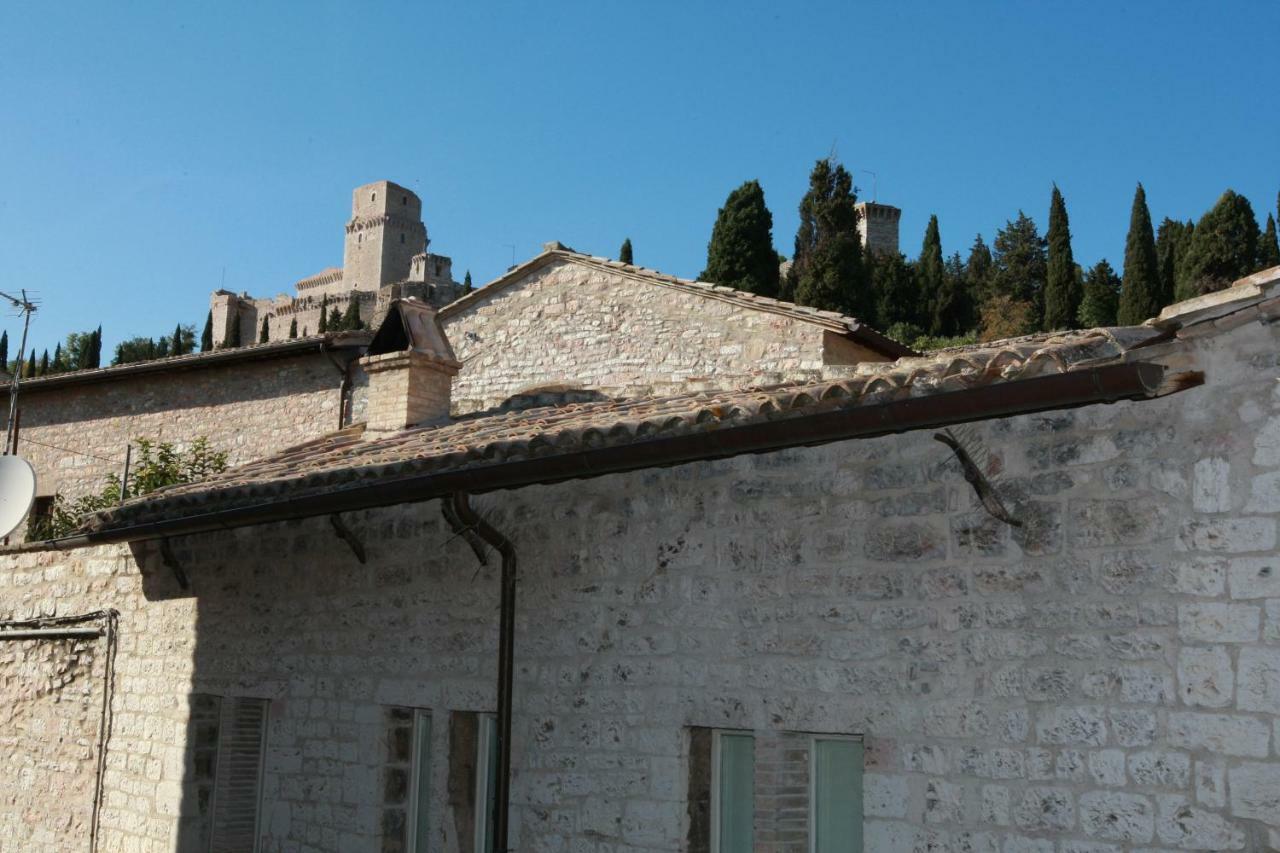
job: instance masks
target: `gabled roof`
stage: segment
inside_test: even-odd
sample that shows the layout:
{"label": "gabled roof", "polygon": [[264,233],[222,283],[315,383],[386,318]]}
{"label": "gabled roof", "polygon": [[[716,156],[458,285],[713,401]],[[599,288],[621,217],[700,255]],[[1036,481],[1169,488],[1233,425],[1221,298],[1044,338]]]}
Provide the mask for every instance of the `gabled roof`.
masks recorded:
{"label": "gabled roof", "polygon": [[1142,359],[1149,345],[1170,336],[1149,326],[1037,336],[1011,345],[999,342],[958,355],[860,364],[848,378],[831,381],[529,409],[465,418],[445,424],[413,428],[387,437],[367,438],[359,425],[195,483],[164,489],[86,518],[85,542],[134,540],[427,499],[458,491],[479,492],[889,433],[1019,413],[1169,393],[1196,382],[1183,376],[1171,380],[1162,365]]}
{"label": "gabled roof", "polygon": [[528,274],[557,261],[565,261],[602,270],[643,283],[666,287],[817,325],[836,333],[841,334],[874,351],[891,358],[915,355],[914,350],[874,329],[857,319],[836,312],[815,309],[706,282],[683,279],[646,268],[576,252],[557,242],[546,243],[543,252],[522,264],[514,267],[498,278],[442,308],[439,315],[443,320],[460,313],[525,278]]}

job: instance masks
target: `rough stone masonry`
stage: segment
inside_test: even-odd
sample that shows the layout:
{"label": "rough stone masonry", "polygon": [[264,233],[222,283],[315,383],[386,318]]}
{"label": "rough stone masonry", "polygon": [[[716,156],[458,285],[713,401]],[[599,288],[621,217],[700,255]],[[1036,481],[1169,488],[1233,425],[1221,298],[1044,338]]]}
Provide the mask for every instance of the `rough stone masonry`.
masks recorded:
{"label": "rough stone masonry", "polygon": [[[689,847],[690,744],[699,728],[752,729],[765,743],[787,731],[863,735],[865,739],[865,850],[1001,853],[1152,853],[1271,850],[1280,847],[1280,385],[1276,327],[1253,322],[1197,343],[1206,385],[1171,397],[985,422],[977,430],[1002,472],[997,485],[1024,526],[1013,530],[983,513],[946,449],[923,432],[479,496],[476,508],[513,539],[522,557],[516,651],[513,835],[518,850],[629,853]],[[8,556],[0,581],[0,618],[69,615],[115,606],[121,614],[99,845],[102,850],[172,850],[202,813],[192,695],[269,699],[260,825],[262,850],[384,850],[389,708],[423,708],[432,715],[430,851],[470,851],[465,804],[451,789],[451,718],[494,708],[497,569],[481,567],[430,502],[345,515],[369,559],[360,564],[323,517],[173,540],[192,589],[182,592],[154,544]],[[95,707],[89,670],[53,703],[43,691],[74,651],[27,643],[0,653],[0,704],[41,736],[41,750],[4,783],[0,807],[5,849],[85,849],[83,745],[75,720]],[[767,850],[798,849],[779,823],[762,828]]]}

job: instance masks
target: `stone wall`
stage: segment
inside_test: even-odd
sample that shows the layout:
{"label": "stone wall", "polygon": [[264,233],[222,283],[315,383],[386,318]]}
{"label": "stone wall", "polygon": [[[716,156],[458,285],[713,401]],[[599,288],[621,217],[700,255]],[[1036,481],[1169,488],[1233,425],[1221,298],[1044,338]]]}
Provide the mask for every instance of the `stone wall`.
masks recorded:
{"label": "stone wall", "polygon": [[318,352],[187,370],[147,373],[42,389],[38,384],[24,385],[20,398],[21,418],[19,453],[35,466],[41,496],[61,492],[70,499],[99,489],[106,474],[121,472],[126,443],[139,438],[183,444],[205,435],[213,449],[227,451],[231,465],[247,461],[337,429],[340,375],[328,358]]}
{"label": "stone wall", "polygon": [[[824,329],[817,325],[635,279],[568,260],[556,260],[529,273],[528,278],[440,319],[463,368],[454,385],[454,412],[463,413],[492,408],[523,389],[550,383],[565,383],[622,395],[676,392],[703,384],[717,389],[819,376],[824,363]],[[884,358],[860,348],[865,361]]]}
{"label": "stone wall", "polygon": [[[1201,345],[1208,386],[1167,398],[995,421],[978,427],[1007,501],[1025,526],[1012,530],[983,513],[946,449],[925,432],[481,496],[475,507],[513,540],[522,560],[516,645],[514,817],[516,849],[539,851],[680,851],[687,843],[690,726],[865,736],[865,850],[1048,853],[1170,853],[1175,850],[1268,850],[1280,846],[1280,574],[1275,547],[1280,506],[1280,401],[1276,331],[1255,324]],[[449,720],[454,712],[493,710],[497,622],[497,561],[484,568],[442,522],[435,502],[343,516],[369,553],[361,565],[322,518],[173,541],[193,589],[182,594],[152,546],[10,556],[0,579],[0,618],[119,607],[121,640],[103,822],[103,849],[169,850],[193,804],[185,752],[190,692],[271,699],[261,824],[264,850],[380,850],[388,707],[432,710],[431,851],[468,849],[449,796]],[[0,824],[15,826],[12,781],[0,782]],[[47,808],[72,809],[72,790]],[[0,671],[10,705],[16,679]]]}

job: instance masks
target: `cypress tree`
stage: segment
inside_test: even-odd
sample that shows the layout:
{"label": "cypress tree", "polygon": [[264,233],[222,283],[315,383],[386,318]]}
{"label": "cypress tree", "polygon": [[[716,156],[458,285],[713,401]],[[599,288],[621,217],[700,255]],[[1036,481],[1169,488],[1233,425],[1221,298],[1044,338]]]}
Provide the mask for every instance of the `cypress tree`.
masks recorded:
{"label": "cypress tree", "polygon": [[328,328],[328,296],[324,295],[321,303],[318,330],[318,334],[325,334]]}
{"label": "cypress tree", "polygon": [[633,264],[633,255],[632,244],[629,238],[626,238],[621,246],[619,253],[619,261],[626,264]]}
{"label": "cypress tree", "polygon": [[729,194],[723,207],[719,209],[708,246],[706,267],[698,278],[702,280],[773,298],[779,296],[779,266],[772,238],[773,218],[765,203],[763,190],[758,181],[752,180],[744,183]]}
{"label": "cypress tree", "polygon": [[1265,269],[1280,265],[1280,242],[1278,242],[1275,218],[1269,213],[1267,217],[1266,225],[1258,249],[1258,269]]}
{"label": "cypress tree", "polygon": [[1067,329],[1075,325],[1082,296],[1072,250],[1068,216],[1063,197],[1055,183],[1052,191],[1047,238],[1047,260],[1043,327],[1047,330]]}
{"label": "cypress tree", "polygon": [[934,313],[935,321],[933,335],[938,336],[950,337],[965,334],[973,328],[976,321],[974,314],[974,304],[968,287],[964,264],[957,251],[946,261],[943,288],[935,305]]}
{"label": "cypress tree", "polygon": [[36,369],[36,356],[33,348],[29,355],[29,358],[23,372],[23,378],[29,378],[34,377]]}
{"label": "cypress tree", "polygon": [[1116,324],[1118,303],[1122,282],[1105,258],[1091,268],[1084,278],[1082,302],[1077,317],[1079,325],[1083,328],[1092,328],[1112,326]]}
{"label": "cypress tree", "polygon": [[53,373],[63,373],[66,369],[66,365],[60,341],[55,346],[54,356],[51,365],[51,369]]}
{"label": "cypress tree", "polygon": [[473,292],[473,287],[471,274],[468,269],[465,274],[463,283],[464,287],[463,291],[464,295]]}
{"label": "cypress tree", "polygon": [[298,326],[296,317],[291,319],[288,335],[290,339],[296,339],[298,336]]}
{"label": "cypress tree", "polygon": [[1255,271],[1258,255],[1259,231],[1253,209],[1246,198],[1228,189],[1211,209],[1197,223],[1186,254],[1179,298],[1184,299],[1229,287],[1236,279]]}
{"label": "cypress tree", "polygon": [[241,324],[241,317],[237,310],[233,320],[230,334],[226,345],[231,348],[237,348],[242,345]]}
{"label": "cypress tree", "polygon": [[9,345],[7,330],[0,334],[0,367],[7,371],[9,368],[9,361],[8,357]]}
{"label": "cypress tree", "polygon": [[341,319],[339,328],[345,330],[357,330],[362,328],[362,323],[359,312],[359,302],[355,293],[353,292],[346,309]]}
{"label": "cypress tree", "polygon": [[940,335],[943,327],[948,324],[944,313],[950,308],[942,304],[946,287],[946,275],[937,216],[932,214],[927,226],[915,272],[917,296],[913,301],[917,316],[917,323],[931,335]]}
{"label": "cypress tree", "polygon": [[1176,298],[1178,277],[1194,227],[1190,222],[1182,222],[1166,217],[1157,229],[1156,238],[1156,253],[1160,284],[1160,300],[1162,305],[1172,304]]}
{"label": "cypress tree", "polygon": [[816,162],[810,176],[810,187],[800,204],[800,226],[797,232],[788,288],[797,304],[864,317],[873,313],[874,304],[857,228],[858,214],[851,175],[842,165],[825,158]]}
{"label": "cypress tree", "polygon": [[1135,192],[1126,244],[1120,300],[1117,312],[1117,322],[1122,325],[1137,325],[1158,314],[1163,306],[1160,297],[1161,290],[1153,230],[1143,185],[1139,183]]}
{"label": "cypress tree", "polygon": [[47,348],[43,352],[39,363],[37,375],[43,376],[49,373],[50,361],[50,357]]}
{"label": "cypress tree", "polygon": [[185,343],[181,324],[177,324],[171,338],[170,349],[172,355],[182,355],[186,353]]}
{"label": "cypress tree", "polygon": [[213,336],[212,311],[210,310],[207,316],[206,323],[201,338],[201,352],[210,352],[213,348]]}
{"label": "cypress tree", "polygon": [[994,241],[993,266],[986,302],[997,296],[1003,297],[1002,307],[992,309],[984,304],[982,314],[988,317],[997,317],[1002,314],[1016,318],[1017,323],[1003,323],[1001,328],[1017,328],[1020,335],[1034,331],[1041,326],[1043,293],[1047,277],[1046,245],[1033,220],[1020,210],[1017,219],[1006,222],[1006,227],[998,231]]}
{"label": "cypress tree", "polygon": [[336,305],[330,307],[328,323],[328,332],[342,331],[342,316]]}
{"label": "cypress tree", "polygon": [[902,342],[907,343],[924,333],[918,322],[919,292],[916,271],[901,253],[885,253],[871,254],[866,260],[869,267],[874,301],[872,310],[862,315],[866,320]]}
{"label": "cypress tree", "polygon": [[971,247],[964,269],[965,285],[971,300],[975,305],[984,302],[991,294],[994,284],[994,261],[990,250],[979,233]]}
{"label": "cypress tree", "polygon": [[269,340],[269,316],[264,315],[261,322],[258,341],[260,343],[267,343]]}
{"label": "cypress tree", "polygon": [[90,362],[89,367],[95,369],[101,367],[102,329],[100,324],[92,334]]}

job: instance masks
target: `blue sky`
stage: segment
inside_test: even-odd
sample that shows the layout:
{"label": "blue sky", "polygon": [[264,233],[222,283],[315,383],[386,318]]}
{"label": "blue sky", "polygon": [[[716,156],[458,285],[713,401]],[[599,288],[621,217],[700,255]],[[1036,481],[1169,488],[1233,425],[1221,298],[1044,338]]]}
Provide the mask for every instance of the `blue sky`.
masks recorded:
{"label": "blue sky", "polygon": [[[104,324],[105,357],[123,337],[168,332],[178,321],[202,325],[210,292],[222,284],[262,296],[288,291],[296,279],[341,262],[341,238],[353,186],[386,177],[420,193],[433,248],[484,283],[553,238],[591,253],[612,255],[631,236],[638,263],[688,277],[700,272],[715,211],[736,184],[758,177],[775,218],[775,245],[789,255],[808,168],[833,150],[850,169],[877,172],[879,200],[903,207],[903,249],[915,256],[929,213],[937,213],[948,254],[1025,210],[1044,228],[1051,185],[1056,180],[1068,202],[1077,261],[1120,260],[1135,181],[1144,181],[1154,216],[1197,217],[1229,186],[1248,196],[1263,220],[1280,190],[1280,126],[1274,58],[1280,3],[910,3],[358,3],[3,4],[0,13],[0,289],[32,288],[44,302],[32,332],[41,349],[73,330]],[[871,197],[872,177],[855,171],[863,196]]]}

